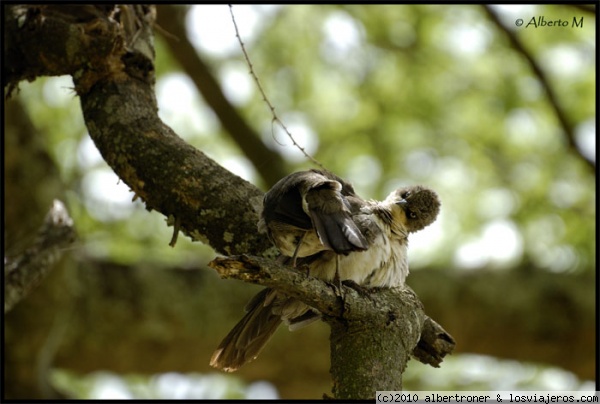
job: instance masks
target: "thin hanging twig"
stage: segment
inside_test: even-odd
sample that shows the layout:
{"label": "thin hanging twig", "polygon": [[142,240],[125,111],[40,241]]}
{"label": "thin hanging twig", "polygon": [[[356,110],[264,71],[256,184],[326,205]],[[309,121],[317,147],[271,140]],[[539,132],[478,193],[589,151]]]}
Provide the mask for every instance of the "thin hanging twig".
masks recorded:
{"label": "thin hanging twig", "polygon": [[263,100],[271,111],[272,117],[272,124],[277,123],[284,131],[290,139],[295,147],[299,149],[303,154],[306,157],[322,169],[327,170],[322,164],[305,151],[305,149],[298,144],[288,129],[278,116],[273,105],[272,105],[263,89],[259,79],[254,70],[248,54],[240,35],[231,4],[229,4],[229,8],[237,39],[249,68],[250,73],[257,86]]}

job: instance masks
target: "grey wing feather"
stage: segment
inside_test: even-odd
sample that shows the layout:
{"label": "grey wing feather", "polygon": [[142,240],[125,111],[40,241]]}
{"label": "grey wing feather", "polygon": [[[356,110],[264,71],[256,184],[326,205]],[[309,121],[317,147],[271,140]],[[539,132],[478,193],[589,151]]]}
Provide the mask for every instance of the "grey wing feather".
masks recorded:
{"label": "grey wing feather", "polygon": [[328,181],[315,188],[308,190],[305,195],[306,207],[315,229],[322,243],[336,252],[346,254],[352,251],[358,251],[365,250],[369,247],[367,241],[353,220],[351,214],[349,207],[350,205],[346,198],[340,191],[341,187],[339,182],[334,181]]}
{"label": "grey wing feather", "polygon": [[323,244],[337,253],[342,253],[346,254],[352,251],[363,250],[367,249],[368,245],[365,239],[348,214],[337,213],[335,214],[322,214],[322,212],[311,210],[310,215],[318,235]]}

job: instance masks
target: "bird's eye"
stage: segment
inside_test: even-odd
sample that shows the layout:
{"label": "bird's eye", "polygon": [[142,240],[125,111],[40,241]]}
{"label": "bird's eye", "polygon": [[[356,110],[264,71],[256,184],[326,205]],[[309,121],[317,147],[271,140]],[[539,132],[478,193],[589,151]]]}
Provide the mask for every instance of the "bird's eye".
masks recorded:
{"label": "bird's eye", "polygon": [[407,211],[406,213],[408,217],[412,219],[416,219],[417,218],[417,214],[416,213],[411,211]]}
{"label": "bird's eye", "polygon": [[410,196],[410,191],[404,191],[401,195],[402,198],[405,199]]}

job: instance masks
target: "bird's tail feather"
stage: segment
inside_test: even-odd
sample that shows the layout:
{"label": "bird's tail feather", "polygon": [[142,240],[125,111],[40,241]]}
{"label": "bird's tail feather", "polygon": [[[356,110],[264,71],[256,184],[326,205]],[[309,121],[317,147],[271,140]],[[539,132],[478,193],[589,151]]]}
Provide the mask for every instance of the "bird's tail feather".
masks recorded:
{"label": "bird's tail feather", "polygon": [[258,356],[262,349],[282,322],[280,315],[273,314],[271,305],[274,291],[271,289],[264,289],[252,299],[246,307],[247,313],[236,325],[223,340],[211,357],[210,365],[216,368],[229,372],[235,371],[245,364],[253,360]]}

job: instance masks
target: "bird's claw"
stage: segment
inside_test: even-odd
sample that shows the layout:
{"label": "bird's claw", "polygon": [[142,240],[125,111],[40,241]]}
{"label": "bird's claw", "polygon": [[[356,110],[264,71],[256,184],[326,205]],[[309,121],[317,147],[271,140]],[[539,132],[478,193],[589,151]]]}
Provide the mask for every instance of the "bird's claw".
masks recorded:
{"label": "bird's claw", "polygon": [[349,279],[342,281],[342,284],[357,291],[360,296],[364,297],[369,296],[372,290],[372,289],[363,286],[350,279]]}
{"label": "bird's claw", "polygon": [[343,300],[344,298],[344,294],[342,286],[342,282],[340,276],[339,277],[339,272],[336,267],[336,271],[333,280],[333,284],[334,290],[337,296],[342,298]]}

